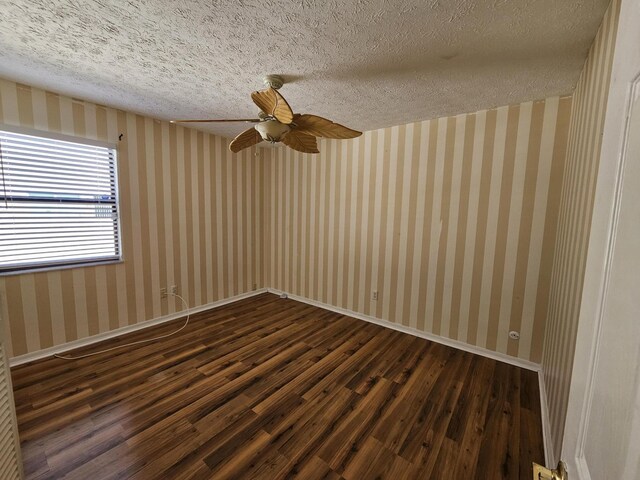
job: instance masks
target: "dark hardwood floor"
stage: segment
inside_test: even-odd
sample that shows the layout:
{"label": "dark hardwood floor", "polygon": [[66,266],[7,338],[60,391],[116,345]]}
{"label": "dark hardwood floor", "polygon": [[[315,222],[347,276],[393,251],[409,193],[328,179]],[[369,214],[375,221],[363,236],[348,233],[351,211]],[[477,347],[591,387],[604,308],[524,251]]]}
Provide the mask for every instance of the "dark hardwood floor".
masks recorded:
{"label": "dark hardwood floor", "polygon": [[[193,316],[189,326],[179,334],[154,343],[122,349],[81,360],[68,361],[52,358],[14,368],[12,373],[27,479],[67,478],[89,480],[120,478],[152,479],[209,478],[306,479],[531,479],[531,461],[544,462],[537,374],[528,371],[274,295],[264,294]],[[181,320],[75,351],[83,353],[175,330]]]}

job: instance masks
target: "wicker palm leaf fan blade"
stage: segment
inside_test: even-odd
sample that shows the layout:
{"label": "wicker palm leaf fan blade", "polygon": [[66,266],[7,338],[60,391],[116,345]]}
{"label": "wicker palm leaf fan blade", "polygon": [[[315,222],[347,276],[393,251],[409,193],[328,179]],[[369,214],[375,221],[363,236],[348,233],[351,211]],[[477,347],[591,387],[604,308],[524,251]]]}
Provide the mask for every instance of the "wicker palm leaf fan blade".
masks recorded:
{"label": "wicker palm leaf fan blade", "polygon": [[284,135],[281,139],[282,143],[295,150],[304,153],[319,153],[317,146],[317,141],[315,137],[292,129],[288,134]]}
{"label": "wicker palm leaf fan blade", "polygon": [[237,153],[242,150],[250,147],[259,143],[263,140],[261,136],[258,131],[252,128],[246,130],[234,138],[230,144],[229,148],[232,152]]}
{"label": "wicker palm leaf fan blade", "polygon": [[337,139],[348,139],[355,138],[361,135],[362,133],[339,124],[319,116],[308,114],[294,115],[294,121],[297,131],[318,137]]}
{"label": "wicker palm leaf fan blade", "polygon": [[280,142],[297,151],[305,153],[319,153],[316,137],[336,139],[351,139],[359,136],[363,133],[319,116],[310,114],[294,114],[288,102],[278,91],[284,82],[279,76],[269,75],[264,78],[266,89],[252,92],[251,97],[254,103],[260,110],[258,119],[241,119],[175,120],[171,123],[224,122],[248,122],[255,123],[254,127],[244,131],[234,138],[228,148],[235,153],[258,144],[263,140],[273,143]]}
{"label": "wicker palm leaf fan blade", "polygon": [[281,94],[279,94],[274,88],[270,87],[265,90],[252,92],[251,97],[255,104],[266,114],[273,117],[280,122],[284,124],[289,124],[292,122],[294,115],[288,103]]}

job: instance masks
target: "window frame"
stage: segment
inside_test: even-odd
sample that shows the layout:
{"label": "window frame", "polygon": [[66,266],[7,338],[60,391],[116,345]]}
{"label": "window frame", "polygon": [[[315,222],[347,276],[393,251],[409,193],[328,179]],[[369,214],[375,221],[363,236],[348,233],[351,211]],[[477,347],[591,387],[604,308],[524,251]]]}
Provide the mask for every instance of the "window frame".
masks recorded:
{"label": "window frame", "polygon": [[[0,266],[0,277],[50,271],[123,263],[124,259],[123,252],[123,238],[120,205],[119,182],[119,170],[118,166],[119,154],[117,143],[47,131],[0,123],[0,131],[68,142],[114,150],[113,171],[116,214],[115,223],[116,233],[115,238],[116,242],[117,258],[97,259],[83,259],[63,261],[57,261],[48,260],[31,264],[19,265],[9,268]],[[43,198],[38,200],[46,202],[48,198]],[[0,191],[3,187],[0,183]],[[81,201],[77,203],[85,203]]]}

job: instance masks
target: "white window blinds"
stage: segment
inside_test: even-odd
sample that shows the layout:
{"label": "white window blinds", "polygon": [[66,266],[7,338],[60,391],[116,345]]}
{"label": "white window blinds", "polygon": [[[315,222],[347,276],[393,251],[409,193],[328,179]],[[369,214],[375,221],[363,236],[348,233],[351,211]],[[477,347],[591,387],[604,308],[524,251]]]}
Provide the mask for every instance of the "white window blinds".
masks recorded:
{"label": "white window blinds", "polygon": [[0,274],[33,269],[106,262],[120,259],[120,250],[117,193],[116,150],[111,148],[0,130]]}

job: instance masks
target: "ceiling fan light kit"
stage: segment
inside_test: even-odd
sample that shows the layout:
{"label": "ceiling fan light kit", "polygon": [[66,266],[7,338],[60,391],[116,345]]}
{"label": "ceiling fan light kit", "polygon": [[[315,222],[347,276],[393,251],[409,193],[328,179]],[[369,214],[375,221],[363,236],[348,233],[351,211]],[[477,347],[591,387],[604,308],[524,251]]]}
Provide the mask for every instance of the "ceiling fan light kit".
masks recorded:
{"label": "ceiling fan light kit", "polygon": [[279,142],[282,136],[288,133],[291,129],[289,125],[281,123],[276,120],[266,120],[256,124],[254,127],[259,133],[264,141],[267,141],[273,143]]}
{"label": "ceiling fan light kit", "polygon": [[253,92],[250,97],[260,110],[258,119],[194,120],[173,120],[172,123],[189,122],[253,122],[255,126],[241,133],[233,139],[229,146],[230,150],[235,153],[264,141],[272,143],[281,142],[293,149],[305,153],[319,153],[316,137],[339,139],[346,139],[358,137],[363,133],[349,128],[319,116],[308,114],[294,114],[288,103],[281,94],[277,91],[284,83],[282,78],[276,75],[266,75],[263,80],[267,89]]}

